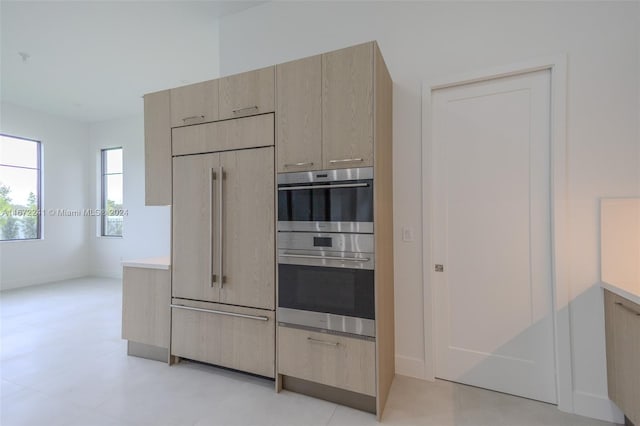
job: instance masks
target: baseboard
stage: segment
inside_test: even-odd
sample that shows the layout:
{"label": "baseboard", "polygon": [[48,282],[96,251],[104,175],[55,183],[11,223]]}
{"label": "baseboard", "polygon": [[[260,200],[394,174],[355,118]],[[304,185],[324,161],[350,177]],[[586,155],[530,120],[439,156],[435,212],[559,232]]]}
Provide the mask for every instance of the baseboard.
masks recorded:
{"label": "baseboard", "polygon": [[574,413],[583,416],[593,418],[604,421],[620,424],[624,424],[624,416],[623,414],[608,397],[579,391],[574,391]]}
{"label": "baseboard", "polygon": [[71,273],[49,274],[38,276],[31,276],[27,279],[11,281],[4,281],[0,282],[0,291],[2,291],[27,287],[60,281],[86,277],[87,275],[87,271],[83,271],[81,272],[77,271]]}
{"label": "baseboard", "polygon": [[396,374],[422,379],[425,379],[425,363],[423,359],[419,358],[396,355],[395,360],[395,364]]}
{"label": "baseboard", "polygon": [[91,272],[91,276],[99,277],[102,278],[106,278],[121,279],[122,277],[122,267],[119,268],[114,270],[115,269],[110,269],[92,270]]}

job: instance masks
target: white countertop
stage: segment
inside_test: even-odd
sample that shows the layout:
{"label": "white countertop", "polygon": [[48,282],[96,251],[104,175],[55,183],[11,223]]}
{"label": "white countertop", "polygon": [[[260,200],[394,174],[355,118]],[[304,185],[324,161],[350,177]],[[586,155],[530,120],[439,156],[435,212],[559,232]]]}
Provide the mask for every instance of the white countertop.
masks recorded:
{"label": "white countertop", "polygon": [[635,285],[629,284],[626,285],[622,284],[614,284],[605,282],[601,282],[601,286],[606,289],[636,304],[640,305],[640,282]]}
{"label": "white countertop", "polygon": [[163,256],[161,257],[156,257],[140,259],[123,261],[122,264],[123,267],[127,267],[146,268],[151,269],[170,270],[170,256]]}

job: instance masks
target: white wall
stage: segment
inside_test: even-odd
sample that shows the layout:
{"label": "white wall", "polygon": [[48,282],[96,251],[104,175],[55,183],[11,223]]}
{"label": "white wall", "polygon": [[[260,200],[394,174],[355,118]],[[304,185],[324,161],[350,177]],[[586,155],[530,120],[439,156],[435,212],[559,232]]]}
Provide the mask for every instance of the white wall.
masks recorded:
{"label": "white wall", "polygon": [[519,62],[529,58],[568,53],[568,172],[571,222],[569,264],[572,302],[570,306],[575,410],[580,414],[619,420],[607,397],[602,293],[599,287],[598,197],[640,195],[638,117],[639,111],[639,3],[589,2],[494,2],[270,2],[222,19],[220,25],[220,74],[225,75],[278,63],[371,40],[378,41],[394,82],[394,183],[397,367],[399,373],[420,377],[424,374],[424,341],[422,291],[422,248],[420,238],[408,243],[399,239],[401,226],[412,227],[416,236],[421,236],[421,86],[423,82],[458,74]]}
{"label": "white wall", "polygon": [[124,219],[122,238],[100,237],[100,221],[91,219],[89,234],[90,271],[92,275],[115,277],[121,277],[122,273],[121,260],[168,255],[170,250],[170,207],[145,207],[144,202],[145,171],[144,156],[144,119],[142,115],[132,117],[90,124],[90,144],[87,160],[90,170],[91,206],[98,209],[100,205],[100,149],[123,146],[123,163],[124,183],[123,206],[129,213]]}
{"label": "white wall", "polygon": [[[42,144],[42,208],[46,211],[50,209],[68,209],[72,210],[86,208],[89,192],[87,158],[89,133],[87,125],[66,119],[49,115],[7,103],[2,103],[0,114],[1,133],[39,140]],[[43,240],[0,242],[0,286],[2,290],[47,282],[84,276],[88,274],[87,234],[89,221],[84,217],[45,215],[43,219]]]}

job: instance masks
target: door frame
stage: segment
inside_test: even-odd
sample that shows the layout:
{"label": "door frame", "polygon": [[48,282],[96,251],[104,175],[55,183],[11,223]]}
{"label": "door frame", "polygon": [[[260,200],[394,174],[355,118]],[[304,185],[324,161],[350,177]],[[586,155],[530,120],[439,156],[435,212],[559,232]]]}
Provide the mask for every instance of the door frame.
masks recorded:
{"label": "door frame", "polygon": [[432,163],[433,130],[432,92],[441,89],[549,69],[551,74],[550,121],[550,144],[551,254],[555,366],[558,407],[561,411],[574,412],[571,334],[569,304],[570,296],[568,252],[568,192],[566,126],[567,78],[567,54],[559,54],[554,56],[536,58],[495,68],[476,71],[423,82],[422,89],[422,209],[423,288],[424,328],[424,379],[435,380],[435,332],[433,286],[435,279],[433,269],[433,248],[431,220],[433,216],[432,201],[434,180]]}

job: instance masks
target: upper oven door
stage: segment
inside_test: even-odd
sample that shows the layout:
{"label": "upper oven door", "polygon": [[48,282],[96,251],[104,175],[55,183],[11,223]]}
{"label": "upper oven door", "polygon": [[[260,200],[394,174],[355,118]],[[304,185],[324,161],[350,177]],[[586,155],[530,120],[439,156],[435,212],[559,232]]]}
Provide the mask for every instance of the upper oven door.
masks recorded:
{"label": "upper oven door", "polygon": [[348,232],[373,233],[373,168],[344,169],[323,171],[278,174],[278,230],[283,231]]}

